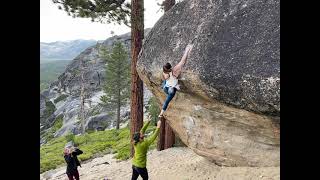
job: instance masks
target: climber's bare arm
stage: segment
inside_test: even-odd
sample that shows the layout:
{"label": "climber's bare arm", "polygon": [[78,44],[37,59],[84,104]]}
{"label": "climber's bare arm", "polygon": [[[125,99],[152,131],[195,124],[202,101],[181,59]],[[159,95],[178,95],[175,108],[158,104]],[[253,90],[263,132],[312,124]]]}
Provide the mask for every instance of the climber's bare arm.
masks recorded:
{"label": "climber's bare arm", "polygon": [[162,73],[162,80],[165,80],[169,78],[169,74],[167,74],[163,72]]}
{"label": "climber's bare arm", "polygon": [[193,45],[188,44],[186,48],[184,54],[181,59],[179,63],[174,67],[172,71],[173,71],[173,75],[176,77],[178,77],[180,74],[183,66],[186,62],[188,56],[192,49]]}

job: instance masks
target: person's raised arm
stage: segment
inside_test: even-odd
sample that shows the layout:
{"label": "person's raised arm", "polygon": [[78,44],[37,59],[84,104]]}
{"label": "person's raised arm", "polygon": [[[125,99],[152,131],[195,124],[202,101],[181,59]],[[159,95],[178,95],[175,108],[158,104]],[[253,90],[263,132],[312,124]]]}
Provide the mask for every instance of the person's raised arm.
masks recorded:
{"label": "person's raised arm", "polygon": [[159,130],[161,125],[161,121],[159,120],[157,123],[157,128],[156,129],[150,137],[146,140],[148,144],[149,145],[153,144],[152,143],[156,138],[159,133]]}
{"label": "person's raised arm", "polygon": [[142,129],[139,131],[143,134],[144,134],[147,128],[150,123],[150,120],[148,120],[144,125]]}
{"label": "person's raised arm", "polygon": [[164,73],[165,72],[162,72],[162,75],[161,79],[164,80],[168,79],[169,77],[169,75]]}
{"label": "person's raised arm", "polygon": [[83,154],[83,151],[79,150],[81,149],[76,148],[72,153],[73,156],[77,156],[78,155]]}
{"label": "person's raised arm", "polygon": [[181,59],[179,63],[174,67],[172,71],[173,71],[173,75],[176,77],[178,77],[180,75],[181,71],[181,70],[183,66],[186,62],[187,58],[189,54],[192,49],[193,45],[189,44],[188,44],[185,50],[184,54]]}

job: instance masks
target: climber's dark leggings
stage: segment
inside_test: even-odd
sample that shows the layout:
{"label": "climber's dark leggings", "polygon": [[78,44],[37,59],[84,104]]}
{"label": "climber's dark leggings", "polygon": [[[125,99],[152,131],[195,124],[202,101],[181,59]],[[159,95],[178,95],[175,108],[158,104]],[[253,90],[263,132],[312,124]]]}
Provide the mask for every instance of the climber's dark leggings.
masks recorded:
{"label": "climber's dark leggings", "polygon": [[75,171],[71,173],[67,173],[67,175],[69,179],[70,180],[75,180],[73,179],[78,180],[79,180],[79,174],[77,169],[76,171]]}
{"label": "climber's dark leggings", "polygon": [[148,173],[146,167],[145,168],[141,168],[133,166],[132,167],[132,171],[133,169],[132,176],[131,180],[137,180],[137,179],[139,175],[141,176],[143,180],[148,180]]}
{"label": "climber's dark leggings", "polygon": [[163,105],[162,110],[166,111],[167,108],[170,102],[173,98],[174,97],[177,90],[176,88],[172,87],[163,87],[164,91],[167,95],[167,97]]}

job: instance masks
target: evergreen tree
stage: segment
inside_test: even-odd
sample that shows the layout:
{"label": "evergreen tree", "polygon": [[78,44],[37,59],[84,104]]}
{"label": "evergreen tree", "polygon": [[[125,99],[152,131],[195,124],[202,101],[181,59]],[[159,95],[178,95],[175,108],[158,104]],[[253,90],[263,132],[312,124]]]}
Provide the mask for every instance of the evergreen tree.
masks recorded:
{"label": "evergreen tree", "polygon": [[116,113],[117,120],[116,123],[116,129],[119,129],[120,119],[120,109],[122,106],[127,104],[130,96],[130,63],[128,59],[128,54],[124,46],[120,42],[116,42],[113,47],[110,53],[105,47],[100,49],[100,57],[106,61],[105,71],[106,69],[106,79],[104,84],[103,89],[106,95],[102,96],[101,100],[105,106],[112,110],[112,114]]}
{"label": "evergreen tree", "polygon": [[130,26],[130,15],[131,5],[123,0],[52,0],[53,3],[60,4],[57,8],[62,9],[68,13],[71,17],[91,18],[92,21],[107,23],[116,22],[119,24],[123,23],[128,26]]}
{"label": "evergreen tree", "polygon": [[[137,62],[139,53],[142,47],[142,42],[144,38],[144,0],[131,0],[131,76],[132,81],[131,86],[131,108],[130,135],[130,139],[132,139],[135,132],[139,132],[143,125],[143,83],[137,72],[136,67]],[[134,154],[134,148],[132,144],[131,149],[131,158]]]}
{"label": "evergreen tree", "polygon": [[[125,0],[51,0],[55,3],[60,4],[59,9],[63,9],[65,11],[70,15],[74,17],[90,18],[94,21],[105,22],[107,23],[116,22],[120,24],[123,23],[126,25],[131,27],[131,90],[131,117],[130,137],[132,140],[133,133],[140,130],[142,128],[143,120],[143,83],[138,74],[136,70],[136,65],[139,53],[141,49],[142,45],[142,41],[144,38],[144,0],[131,0],[131,4],[125,2]],[[131,156],[132,158],[134,150],[132,145],[131,148]]]}
{"label": "evergreen tree", "polygon": [[166,12],[171,9],[171,7],[175,5],[176,1],[175,3],[175,0],[163,0],[162,3],[156,3],[162,8],[160,9],[165,11],[163,12]]}

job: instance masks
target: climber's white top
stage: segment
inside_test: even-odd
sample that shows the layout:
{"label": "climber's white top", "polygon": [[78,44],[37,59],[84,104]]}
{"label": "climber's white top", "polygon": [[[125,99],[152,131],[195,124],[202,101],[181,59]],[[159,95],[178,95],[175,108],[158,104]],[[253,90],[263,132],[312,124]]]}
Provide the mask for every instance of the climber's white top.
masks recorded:
{"label": "climber's white top", "polygon": [[166,81],[166,82],[165,86],[168,87],[174,87],[178,89],[179,89],[178,80],[175,76],[174,77],[171,71],[169,74],[169,77]]}

